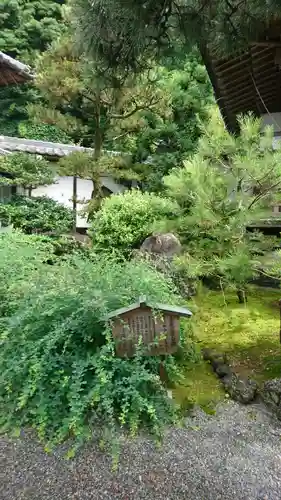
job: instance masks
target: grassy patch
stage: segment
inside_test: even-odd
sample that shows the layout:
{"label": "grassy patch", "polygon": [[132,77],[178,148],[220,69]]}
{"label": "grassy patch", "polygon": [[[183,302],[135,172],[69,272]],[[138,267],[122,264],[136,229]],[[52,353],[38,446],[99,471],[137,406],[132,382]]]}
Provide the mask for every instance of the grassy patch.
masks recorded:
{"label": "grassy patch", "polygon": [[[229,361],[235,372],[243,376],[248,376],[261,382],[267,379],[281,376],[281,347],[279,342],[280,314],[278,302],[281,296],[281,291],[263,288],[250,287],[247,305],[238,304],[236,293],[229,291],[225,297],[226,305],[222,293],[204,289],[194,298],[189,306],[194,313],[194,323],[195,333],[201,348],[208,347],[227,354]],[[208,363],[201,361],[187,370],[184,383],[173,390],[175,400],[184,406],[188,407],[192,403],[199,405],[208,412],[212,410],[216,404],[225,397],[221,384]]]}
{"label": "grassy patch", "polygon": [[175,400],[184,407],[187,407],[191,404],[195,404],[200,406],[207,412],[212,412],[212,410],[219,401],[223,399],[225,395],[221,385],[218,379],[214,374],[209,364],[202,360],[201,362],[192,366],[185,374],[185,380],[182,385],[176,387],[173,391],[173,395]]}
{"label": "grassy patch", "polygon": [[281,349],[279,341],[280,315],[278,304],[281,295],[281,291],[263,288],[251,287],[249,291],[248,301],[246,305],[239,305],[235,292],[227,292],[226,297],[226,306],[221,292],[203,290],[198,296],[194,298],[192,307],[195,313],[194,319],[196,335],[200,342],[202,347],[210,347],[227,354],[232,366],[237,373],[255,378],[260,381],[281,375]]}

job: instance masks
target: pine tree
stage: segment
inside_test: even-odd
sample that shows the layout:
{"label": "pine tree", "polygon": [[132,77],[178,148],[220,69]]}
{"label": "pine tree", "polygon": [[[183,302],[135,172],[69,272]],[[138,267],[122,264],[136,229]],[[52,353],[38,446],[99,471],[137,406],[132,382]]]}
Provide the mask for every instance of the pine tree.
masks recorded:
{"label": "pine tree", "polygon": [[31,195],[31,190],[39,186],[51,184],[54,183],[55,173],[48,161],[43,158],[28,154],[29,153],[15,153],[2,156],[0,156],[0,169],[2,173],[0,180],[0,185],[21,186]]}
{"label": "pine tree", "polygon": [[71,0],[74,11],[77,35],[84,50],[98,58],[105,71],[140,71],[153,59],[177,44],[180,38],[192,46],[196,44],[200,45],[208,43],[214,51],[222,53],[239,49],[255,36],[260,29],[266,25],[267,21],[281,17],[281,0],[270,0],[266,2],[262,0],[129,0],[94,0],[90,3],[85,0]]}
{"label": "pine tree", "polygon": [[[199,138],[202,133],[200,123],[208,118],[208,105],[214,102],[213,94],[207,72],[197,51],[186,54],[181,49],[178,60],[172,64],[168,57],[163,58],[163,64],[156,67],[160,77],[157,85],[163,96],[164,106],[157,106],[151,111],[142,114],[142,121],[139,127],[126,137],[129,150],[133,153],[136,162],[140,162],[149,159],[146,169],[140,168],[143,175],[143,186],[150,191],[158,191],[163,189],[162,178],[170,172],[172,168],[182,165],[182,161],[190,155],[195,152]],[[125,142],[123,137],[120,141]]]}
{"label": "pine tree", "polygon": [[200,274],[215,277],[222,286],[231,284],[236,286],[241,296],[248,280],[254,277],[260,267],[260,256],[272,248],[272,241],[255,231],[247,231],[263,219],[270,218],[272,206],[278,200],[281,184],[281,151],[272,149],[273,131],[269,127],[261,135],[261,122],[252,116],[240,117],[239,121],[241,133],[236,137],[229,134],[223,124],[219,114],[216,109],[204,129],[203,135],[200,139],[197,153],[184,163],[184,167],[174,171],[164,180],[169,196],[179,203],[181,214],[179,218],[165,224],[167,228],[178,233],[184,243],[188,253],[186,261],[187,265],[200,261]]}
{"label": "pine tree", "polygon": [[[61,32],[63,28],[62,19],[62,6],[64,0],[24,0],[2,0],[0,10],[0,29],[1,33],[0,42],[0,50],[13,57],[18,59],[34,68],[37,58]],[[16,87],[12,86],[0,88],[0,134],[7,135],[20,135],[19,128],[20,123],[25,122],[27,129],[29,126],[28,114],[26,108],[28,103],[40,101],[40,95],[33,85],[29,83]],[[33,137],[36,138],[36,131],[33,131]]]}

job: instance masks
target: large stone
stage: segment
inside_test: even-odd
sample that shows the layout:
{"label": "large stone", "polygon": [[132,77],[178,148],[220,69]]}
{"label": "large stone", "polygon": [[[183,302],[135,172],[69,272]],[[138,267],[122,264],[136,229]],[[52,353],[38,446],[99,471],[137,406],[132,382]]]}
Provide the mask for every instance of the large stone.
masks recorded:
{"label": "large stone", "polygon": [[181,253],[181,244],[177,237],[172,233],[155,233],[145,239],[140,248],[140,252],[147,252],[151,254],[155,254],[165,256],[169,258],[173,257]]}
{"label": "large stone", "polygon": [[279,419],[281,419],[281,378],[275,378],[264,383],[261,393],[262,398],[266,405],[268,405],[272,411],[276,414]]}
{"label": "large stone", "polygon": [[218,377],[221,378],[228,377],[232,375],[232,371],[229,365],[228,365],[224,363],[218,365],[215,371]]}
{"label": "large stone", "polygon": [[181,244],[177,237],[172,233],[156,233],[146,238],[138,251],[134,252],[135,257],[143,260],[143,259],[151,263],[160,271],[172,280],[178,291],[183,297],[188,298],[195,294],[196,292],[195,282],[187,278],[174,262],[175,257],[179,255],[182,249]]}
{"label": "large stone", "polygon": [[203,359],[210,362],[215,372],[218,366],[223,365],[227,363],[227,359],[225,354],[223,353],[219,353],[213,350],[213,349],[206,348],[202,350],[203,355]]}
{"label": "large stone", "polygon": [[240,378],[235,374],[233,373],[221,379],[226,391],[230,396],[234,400],[244,404],[248,404],[254,400],[257,394],[258,386],[256,382],[250,379],[244,379]]}

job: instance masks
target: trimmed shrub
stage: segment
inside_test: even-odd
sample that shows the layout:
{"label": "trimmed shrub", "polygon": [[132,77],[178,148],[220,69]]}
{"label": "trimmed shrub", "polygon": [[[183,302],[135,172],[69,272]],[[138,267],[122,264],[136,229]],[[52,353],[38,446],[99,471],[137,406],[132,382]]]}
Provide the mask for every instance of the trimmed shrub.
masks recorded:
{"label": "trimmed shrub", "polygon": [[139,248],[144,239],[151,233],[155,222],[166,218],[170,218],[174,217],[177,208],[176,204],[165,198],[149,193],[143,193],[138,190],[133,190],[122,194],[114,195],[105,199],[100,210],[96,213],[89,233],[92,239],[94,247],[98,251],[110,251],[114,250],[126,257],[130,255],[133,249]]}
{"label": "trimmed shrub", "polygon": [[36,197],[14,196],[10,201],[4,204],[0,204],[0,218],[4,218],[5,222],[7,220],[17,228],[28,234],[50,232],[62,233],[70,231],[72,227],[73,216],[71,210],[51,199],[46,197]]}

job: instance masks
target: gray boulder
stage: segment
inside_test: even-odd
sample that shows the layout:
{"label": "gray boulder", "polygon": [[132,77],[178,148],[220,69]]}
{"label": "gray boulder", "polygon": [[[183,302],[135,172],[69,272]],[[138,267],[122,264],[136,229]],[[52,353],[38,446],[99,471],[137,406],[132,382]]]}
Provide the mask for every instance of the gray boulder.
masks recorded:
{"label": "gray boulder", "polygon": [[225,354],[223,353],[219,353],[213,350],[214,349],[205,348],[202,352],[204,360],[209,361],[215,372],[219,366],[227,364],[227,359]]}
{"label": "gray boulder", "polygon": [[172,233],[155,233],[145,239],[140,248],[137,252],[134,252],[135,257],[140,258],[154,264],[156,268],[167,276],[172,279],[178,291],[183,297],[188,298],[196,293],[196,288],[193,281],[187,278],[181,270],[175,265],[174,260],[182,251],[182,247],[178,238]]}
{"label": "gray boulder", "polygon": [[251,403],[255,399],[257,394],[258,386],[256,382],[250,379],[243,379],[237,376],[237,375],[233,373],[230,375],[228,375],[222,378],[222,382],[226,391],[232,399],[241,403],[246,404]]}
{"label": "gray boulder", "polygon": [[263,400],[268,407],[274,412],[279,419],[281,419],[281,378],[276,378],[265,382],[261,391],[261,395]]}
{"label": "gray boulder", "polygon": [[151,254],[161,255],[170,258],[180,254],[182,248],[180,242],[176,236],[172,233],[155,233],[144,240],[140,248],[140,252],[147,252]]}
{"label": "gray boulder", "polygon": [[222,364],[218,365],[215,371],[218,377],[221,378],[228,377],[232,375],[232,371],[229,365],[225,364]]}

